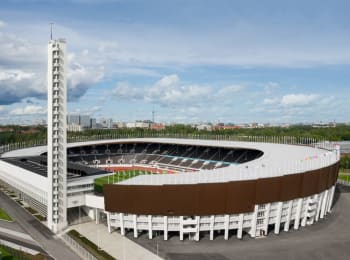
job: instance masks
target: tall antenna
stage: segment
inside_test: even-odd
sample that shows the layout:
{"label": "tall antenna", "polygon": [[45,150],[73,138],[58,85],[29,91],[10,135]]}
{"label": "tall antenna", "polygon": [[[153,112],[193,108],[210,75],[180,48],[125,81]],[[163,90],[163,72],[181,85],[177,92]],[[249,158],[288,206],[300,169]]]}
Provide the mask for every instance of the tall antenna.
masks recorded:
{"label": "tall antenna", "polygon": [[155,123],[155,112],[153,108],[152,113],[152,122]]}
{"label": "tall antenna", "polygon": [[54,23],[52,21],[50,24],[50,38],[52,41],[52,27]]}

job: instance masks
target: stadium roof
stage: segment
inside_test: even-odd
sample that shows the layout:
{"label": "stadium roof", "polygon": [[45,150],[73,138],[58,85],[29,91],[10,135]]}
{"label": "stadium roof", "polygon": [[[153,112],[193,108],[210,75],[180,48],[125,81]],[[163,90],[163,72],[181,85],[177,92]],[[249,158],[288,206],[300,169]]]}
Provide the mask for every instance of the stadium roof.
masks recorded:
{"label": "stadium roof", "polygon": [[[47,177],[47,158],[44,156],[29,156],[25,157],[15,157],[1,158],[1,160],[11,164],[25,169],[45,177]],[[109,172],[102,170],[98,168],[94,168],[82,165],[77,163],[73,163],[68,161],[67,164],[68,178],[74,178],[86,176],[91,176],[105,174]]]}
{"label": "stadium roof", "polygon": [[[116,139],[69,143],[68,148],[74,147],[124,143],[164,143],[184,145],[220,147],[248,149],[254,149],[262,151],[264,154],[257,159],[237,165],[232,164],[228,167],[211,170],[201,170],[195,173],[163,174],[146,176],[142,175],[126,180],[121,184],[132,184],[153,185],[176,184],[210,183],[256,179],[273,177],[291,174],[295,174],[320,168],[333,164],[338,160],[337,154],[333,151],[337,147],[330,143],[326,149],[317,148],[309,146],[269,143],[214,140],[180,139],[168,138],[129,138],[127,139]],[[46,146],[41,146],[13,151],[3,154],[3,157],[11,157],[27,155],[39,155],[46,152]]]}

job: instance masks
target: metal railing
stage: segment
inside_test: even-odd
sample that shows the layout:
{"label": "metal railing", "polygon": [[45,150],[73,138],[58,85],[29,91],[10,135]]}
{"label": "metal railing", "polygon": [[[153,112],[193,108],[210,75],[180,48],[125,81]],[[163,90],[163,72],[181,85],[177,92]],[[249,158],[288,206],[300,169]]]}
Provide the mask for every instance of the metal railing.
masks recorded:
{"label": "metal railing", "polygon": [[98,260],[95,256],[88,251],[81,245],[67,234],[63,234],[61,237],[64,242],[76,253],[83,259],[92,260]]}
{"label": "metal railing", "polygon": [[[308,137],[282,136],[251,136],[219,134],[195,134],[173,133],[152,132],[150,133],[138,132],[135,133],[118,133],[84,136],[69,136],[67,139],[68,144],[69,143],[115,139],[142,138],[164,138],[187,139],[207,140],[228,141],[253,142],[274,143],[282,144],[301,145],[315,146],[319,148],[323,148],[329,150],[333,150],[331,146],[334,144],[323,139],[312,138]],[[19,142],[6,144],[0,146],[0,154],[14,150],[38,146],[43,146],[48,144],[46,139],[41,140],[34,140],[26,142]]]}
{"label": "metal railing", "polygon": [[345,180],[339,179],[337,179],[337,183],[340,184],[347,186],[350,186],[350,180],[349,182]]}

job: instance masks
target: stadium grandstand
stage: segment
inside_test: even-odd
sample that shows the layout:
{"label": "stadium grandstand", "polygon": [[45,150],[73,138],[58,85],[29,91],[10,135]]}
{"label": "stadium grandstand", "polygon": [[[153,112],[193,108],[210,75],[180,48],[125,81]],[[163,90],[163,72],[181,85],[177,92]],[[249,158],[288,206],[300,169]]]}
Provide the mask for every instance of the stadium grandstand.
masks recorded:
{"label": "stadium grandstand", "polygon": [[[308,144],[287,144],[256,142],[243,142],[219,140],[206,140],[171,138],[127,138],[123,139],[101,140],[69,143],[67,147],[67,215],[72,214],[77,207],[81,207],[88,216],[97,222],[105,221],[109,232],[119,232],[124,235],[131,230],[136,238],[143,232],[147,232],[151,240],[155,233],[160,234],[167,240],[170,234],[178,235],[181,241],[187,235],[197,241],[207,232],[212,239],[221,233],[226,240],[232,232],[240,239],[245,233],[253,237],[267,235],[269,231],[277,234],[282,230],[287,231],[291,228],[297,229],[301,226],[311,225],[327,215],[331,209],[338,170],[339,154],[339,146],[328,142]],[[15,192],[32,207],[43,215],[47,214],[48,181],[47,176],[47,146],[38,146],[3,152],[0,161],[0,184]],[[71,215],[67,217],[71,224],[74,220]],[[101,184],[101,189],[96,189],[96,183]]]}

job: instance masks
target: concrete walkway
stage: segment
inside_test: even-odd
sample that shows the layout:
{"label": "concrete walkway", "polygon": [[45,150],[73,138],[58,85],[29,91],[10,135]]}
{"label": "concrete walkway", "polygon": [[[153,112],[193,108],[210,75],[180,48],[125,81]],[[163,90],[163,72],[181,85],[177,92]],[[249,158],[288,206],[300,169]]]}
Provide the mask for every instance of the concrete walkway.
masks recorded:
{"label": "concrete walkway", "polygon": [[79,258],[76,254],[61,241],[46,227],[41,223],[34,217],[6,195],[0,191],[0,204],[3,209],[12,217],[25,233],[32,237],[52,258],[60,260],[65,259],[74,260]]}
{"label": "concrete walkway", "polygon": [[163,259],[156,255],[139,245],[125,237],[121,236],[116,230],[109,235],[107,227],[103,224],[95,224],[95,222],[87,222],[69,227],[76,230],[90,240],[114,257],[119,260],[158,260]]}

